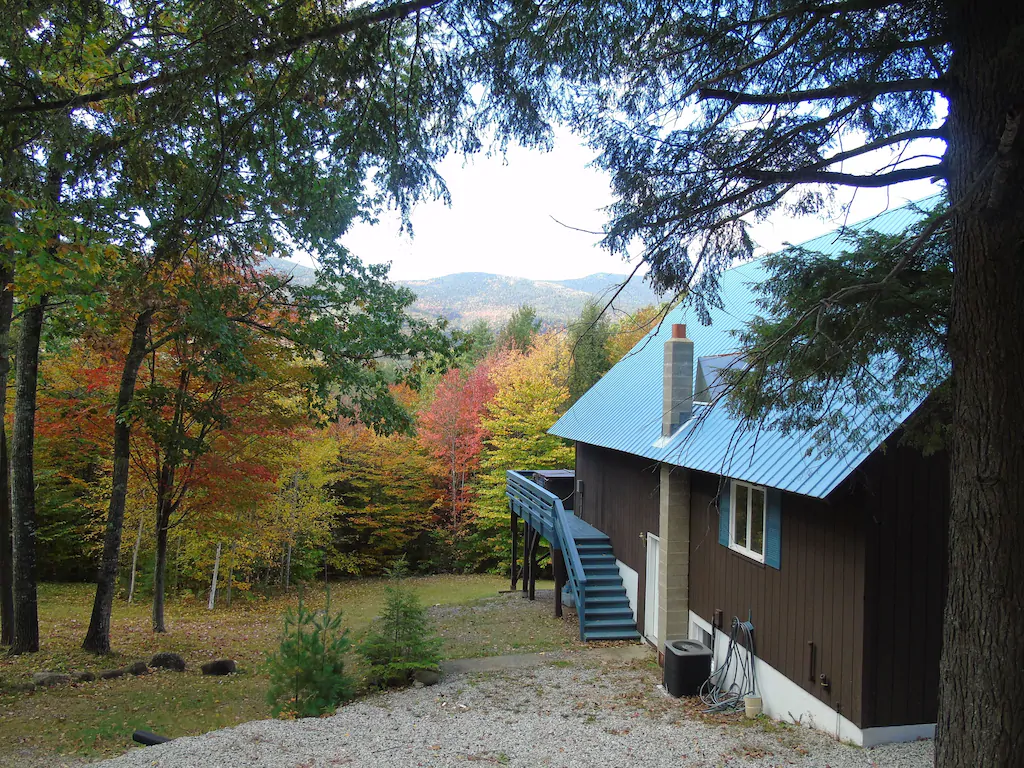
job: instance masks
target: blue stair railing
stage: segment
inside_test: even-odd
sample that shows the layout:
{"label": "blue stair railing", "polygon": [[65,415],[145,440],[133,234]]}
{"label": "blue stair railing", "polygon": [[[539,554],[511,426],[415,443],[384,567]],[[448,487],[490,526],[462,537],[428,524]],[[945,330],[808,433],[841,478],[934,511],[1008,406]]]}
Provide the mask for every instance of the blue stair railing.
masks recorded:
{"label": "blue stair railing", "polygon": [[579,619],[580,640],[585,639],[587,578],[575,540],[570,531],[569,515],[558,496],[532,482],[527,475],[533,475],[528,471],[507,470],[506,494],[514,513],[525,521],[545,538],[555,550],[562,550],[566,566],[567,584],[573,597]]}

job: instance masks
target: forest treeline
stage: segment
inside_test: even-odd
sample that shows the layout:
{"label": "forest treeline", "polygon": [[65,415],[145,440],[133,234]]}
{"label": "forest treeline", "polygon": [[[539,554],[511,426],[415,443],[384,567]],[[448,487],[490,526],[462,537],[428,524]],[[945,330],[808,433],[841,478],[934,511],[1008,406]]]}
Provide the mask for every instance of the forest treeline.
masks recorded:
{"label": "forest treeline", "polygon": [[[379,575],[401,555],[419,572],[475,572],[507,567],[509,529],[504,470],[573,466],[572,446],[545,433],[557,417],[660,319],[655,307],[608,319],[594,303],[567,329],[542,331],[531,308],[523,306],[497,334],[482,321],[453,339],[455,358],[427,360],[416,383],[394,378],[385,386],[409,419],[394,431],[374,427],[363,414],[341,414],[325,423],[310,417],[302,386],[310,373],[285,344],[265,340],[249,349],[246,369],[232,372],[183,341],[146,357],[137,393],[123,536],[119,556],[119,592],[124,598],[160,600],[167,592],[208,593],[216,560],[221,602],[313,578]],[[110,449],[121,362],[103,338],[54,339],[41,353],[36,459],[39,575],[49,581],[91,580],[100,562],[112,474]],[[381,363],[397,373],[400,364]]]}

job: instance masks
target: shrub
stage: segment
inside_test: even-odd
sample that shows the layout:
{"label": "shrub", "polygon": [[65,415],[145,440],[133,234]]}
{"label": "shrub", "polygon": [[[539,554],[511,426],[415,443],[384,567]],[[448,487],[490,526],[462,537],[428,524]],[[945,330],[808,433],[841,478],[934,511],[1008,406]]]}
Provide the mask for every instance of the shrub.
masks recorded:
{"label": "shrub", "polygon": [[440,657],[441,638],[437,637],[427,615],[427,610],[405,580],[407,569],[403,558],[389,572],[391,584],[385,588],[386,598],[383,613],[374,623],[358,651],[371,666],[371,680],[380,685],[388,686],[408,684],[414,671],[426,669],[436,670]]}
{"label": "shrub", "polygon": [[354,679],[345,673],[343,656],[351,645],[347,629],[341,627],[342,616],[340,611],[335,615],[331,615],[329,598],[325,611],[308,610],[300,598],[297,608],[288,608],[284,617],[284,631],[279,650],[270,657],[269,664],[271,682],[268,697],[274,716],[297,717],[317,716],[335,708],[342,702],[352,698],[355,690]]}

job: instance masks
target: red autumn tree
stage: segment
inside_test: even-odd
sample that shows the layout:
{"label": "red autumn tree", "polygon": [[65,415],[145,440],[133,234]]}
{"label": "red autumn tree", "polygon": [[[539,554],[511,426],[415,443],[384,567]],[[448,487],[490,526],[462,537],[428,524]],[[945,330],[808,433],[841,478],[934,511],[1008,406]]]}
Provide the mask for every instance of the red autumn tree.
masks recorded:
{"label": "red autumn tree", "polygon": [[467,513],[472,496],[470,481],[479,467],[480,457],[486,432],[482,425],[482,418],[496,390],[489,374],[495,360],[491,356],[468,372],[454,369],[446,373],[438,383],[432,403],[419,416],[419,437],[422,444],[438,464],[444,495],[438,504],[443,528],[458,538],[465,532]]}

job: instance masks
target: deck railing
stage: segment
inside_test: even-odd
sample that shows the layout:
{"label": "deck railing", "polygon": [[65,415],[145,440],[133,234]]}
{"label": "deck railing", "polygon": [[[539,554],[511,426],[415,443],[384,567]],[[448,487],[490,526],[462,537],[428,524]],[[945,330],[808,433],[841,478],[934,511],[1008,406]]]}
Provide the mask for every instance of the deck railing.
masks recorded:
{"label": "deck railing", "polygon": [[577,546],[570,529],[570,513],[565,510],[560,498],[531,480],[534,470],[507,470],[506,492],[513,512],[528,523],[550,542],[552,548],[563,551],[567,574],[567,584],[573,597],[579,619],[581,640],[583,639],[587,580]]}

